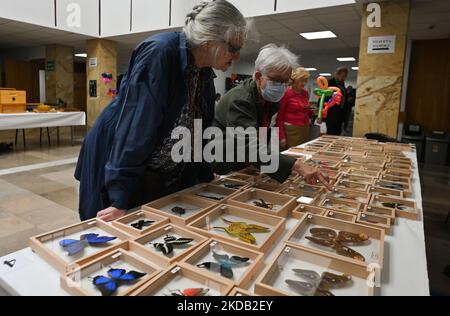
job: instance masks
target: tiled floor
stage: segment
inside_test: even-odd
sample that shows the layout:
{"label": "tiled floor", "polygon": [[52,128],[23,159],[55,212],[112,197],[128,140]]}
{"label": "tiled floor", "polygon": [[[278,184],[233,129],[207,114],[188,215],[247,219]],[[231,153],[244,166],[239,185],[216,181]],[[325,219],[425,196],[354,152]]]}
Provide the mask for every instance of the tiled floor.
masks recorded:
{"label": "tiled floor", "polygon": [[[77,182],[73,177],[75,163],[0,176],[0,256],[7,254],[25,247],[30,236],[75,223],[79,221],[77,210],[78,203]],[[435,295],[450,295],[450,280],[443,272],[446,266],[450,265],[450,224],[444,224],[445,219],[450,208],[450,168],[421,166],[426,243],[431,293]],[[67,145],[53,148],[29,146],[26,151],[21,150],[17,152],[0,155],[0,171],[10,168],[54,161],[77,157],[80,147]]]}
{"label": "tiled floor", "polygon": [[[24,248],[27,244],[29,237],[44,232],[79,222],[78,211],[78,183],[73,177],[75,163],[4,175],[0,176],[0,256]],[[16,152],[0,155],[0,172],[13,168],[63,160],[70,158],[76,158],[81,146],[43,147],[29,145],[26,151],[20,149]]]}

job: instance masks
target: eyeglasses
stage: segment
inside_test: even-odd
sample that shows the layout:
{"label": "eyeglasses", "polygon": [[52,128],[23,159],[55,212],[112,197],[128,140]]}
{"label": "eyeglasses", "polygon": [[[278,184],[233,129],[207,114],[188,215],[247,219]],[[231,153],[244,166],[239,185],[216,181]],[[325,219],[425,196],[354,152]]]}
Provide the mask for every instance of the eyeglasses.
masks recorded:
{"label": "eyeglasses", "polygon": [[282,82],[278,81],[266,76],[264,76],[262,77],[268,81],[270,81],[274,84],[272,85],[278,86],[282,86],[286,88],[288,87],[291,82],[291,79],[288,80],[288,82]]}

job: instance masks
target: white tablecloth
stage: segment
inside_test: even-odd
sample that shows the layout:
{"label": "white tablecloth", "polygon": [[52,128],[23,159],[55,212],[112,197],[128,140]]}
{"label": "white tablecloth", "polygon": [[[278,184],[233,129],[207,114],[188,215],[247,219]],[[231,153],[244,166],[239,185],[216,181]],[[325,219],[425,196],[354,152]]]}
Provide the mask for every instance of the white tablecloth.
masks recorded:
{"label": "white tablecloth", "polygon": [[9,130],[22,129],[39,128],[54,127],[77,126],[82,126],[86,125],[86,116],[85,112],[60,112],[56,113],[24,113],[4,114],[0,114],[0,130]]}
{"label": "white tablecloth", "polygon": [[[417,164],[417,159],[415,153],[406,153],[407,157],[413,159],[415,166],[413,188],[413,197],[416,201],[420,212],[419,222],[398,217],[394,226],[392,235],[385,235],[385,242],[384,265],[381,277],[381,288],[375,289],[375,294],[385,296],[430,296],[424,233],[421,189]],[[28,248],[0,258],[0,296],[3,292],[13,295],[34,295],[53,296],[68,295],[60,286],[59,273]],[[275,255],[283,246],[283,240],[288,232],[295,226],[297,220],[290,218],[287,222],[285,232],[278,240],[275,247],[265,254],[265,264],[269,263]],[[4,260],[16,259],[17,263],[12,269],[3,264]],[[254,283],[249,289],[253,291]]]}

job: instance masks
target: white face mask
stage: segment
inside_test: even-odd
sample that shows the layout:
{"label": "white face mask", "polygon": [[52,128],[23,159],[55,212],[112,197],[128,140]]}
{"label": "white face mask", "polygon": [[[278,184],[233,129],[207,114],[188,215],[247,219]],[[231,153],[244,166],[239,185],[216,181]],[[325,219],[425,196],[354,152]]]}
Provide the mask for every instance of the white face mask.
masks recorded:
{"label": "white face mask", "polygon": [[276,103],[280,101],[283,97],[286,92],[288,85],[287,83],[283,83],[277,82],[270,80],[267,79],[266,87],[262,90],[262,96],[265,101]]}

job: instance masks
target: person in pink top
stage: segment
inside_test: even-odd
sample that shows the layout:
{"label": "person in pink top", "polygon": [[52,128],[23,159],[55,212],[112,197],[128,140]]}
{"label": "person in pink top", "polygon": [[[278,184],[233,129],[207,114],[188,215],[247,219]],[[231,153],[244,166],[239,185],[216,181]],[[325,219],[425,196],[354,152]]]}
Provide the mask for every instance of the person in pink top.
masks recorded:
{"label": "person in pink top", "polygon": [[309,140],[309,135],[310,119],[314,114],[310,107],[309,99],[309,95],[305,88],[306,85],[310,76],[309,72],[303,68],[297,68],[291,75],[292,83],[281,101],[277,121],[277,126],[279,129],[280,143],[280,147],[284,149],[296,146],[304,143]]}

